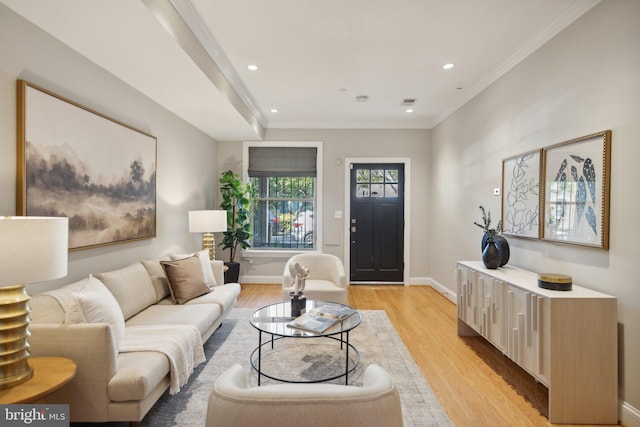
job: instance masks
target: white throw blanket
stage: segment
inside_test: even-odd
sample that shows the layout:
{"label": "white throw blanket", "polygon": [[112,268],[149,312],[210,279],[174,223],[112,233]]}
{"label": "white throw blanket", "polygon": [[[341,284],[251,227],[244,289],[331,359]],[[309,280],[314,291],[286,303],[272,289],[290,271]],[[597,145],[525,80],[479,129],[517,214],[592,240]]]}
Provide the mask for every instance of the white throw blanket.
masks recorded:
{"label": "white throw blanket", "polygon": [[201,336],[197,328],[190,325],[147,325],[143,326],[126,326],[123,342],[119,352],[153,351],[160,352],[166,355],[170,363],[170,394],[177,394],[181,387],[186,384],[195,367],[206,360]]}

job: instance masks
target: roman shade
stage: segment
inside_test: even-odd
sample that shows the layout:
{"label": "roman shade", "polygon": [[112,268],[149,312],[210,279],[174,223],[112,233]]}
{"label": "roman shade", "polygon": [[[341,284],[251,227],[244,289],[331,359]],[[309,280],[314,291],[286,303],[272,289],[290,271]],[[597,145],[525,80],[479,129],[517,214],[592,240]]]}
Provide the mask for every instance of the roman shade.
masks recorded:
{"label": "roman shade", "polygon": [[317,151],[317,147],[249,147],[249,160],[248,175],[251,177],[315,177],[317,173],[316,165]]}

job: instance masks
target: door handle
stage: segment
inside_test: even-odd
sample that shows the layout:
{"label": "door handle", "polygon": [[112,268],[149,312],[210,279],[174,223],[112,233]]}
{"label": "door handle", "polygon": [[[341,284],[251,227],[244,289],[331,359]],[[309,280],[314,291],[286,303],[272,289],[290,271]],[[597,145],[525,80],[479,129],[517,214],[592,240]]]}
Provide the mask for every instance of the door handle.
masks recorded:
{"label": "door handle", "polygon": [[351,227],[351,232],[354,233],[356,232],[356,227],[354,226]]}

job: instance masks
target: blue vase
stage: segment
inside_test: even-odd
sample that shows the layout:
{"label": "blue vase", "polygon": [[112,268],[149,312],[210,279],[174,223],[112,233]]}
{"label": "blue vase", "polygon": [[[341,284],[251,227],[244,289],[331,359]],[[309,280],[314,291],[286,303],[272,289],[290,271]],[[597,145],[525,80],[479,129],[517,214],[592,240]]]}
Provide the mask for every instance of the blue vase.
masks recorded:
{"label": "blue vase", "polygon": [[491,269],[497,269],[501,264],[502,259],[500,251],[497,246],[495,241],[489,240],[483,250],[482,255],[482,260],[486,268]]}
{"label": "blue vase", "polygon": [[[496,235],[495,238],[495,244],[498,249],[500,253],[501,257],[500,267],[506,265],[510,257],[510,248],[507,239],[501,235]],[[483,236],[481,245],[481,249],[483,252],[488,243],[489,237],[489,233],[485,232]]]}

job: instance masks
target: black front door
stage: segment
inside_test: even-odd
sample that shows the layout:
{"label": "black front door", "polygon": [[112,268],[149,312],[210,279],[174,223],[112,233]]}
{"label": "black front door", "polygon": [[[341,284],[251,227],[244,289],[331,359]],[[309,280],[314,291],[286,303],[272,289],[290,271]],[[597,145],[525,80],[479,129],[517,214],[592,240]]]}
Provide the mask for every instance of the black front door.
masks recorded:
{"label": "black front door", "polygon": [[403,282],[404,216],[404,164],[375,164],[351,164],[349,234],[350,232],[350,282]]}

